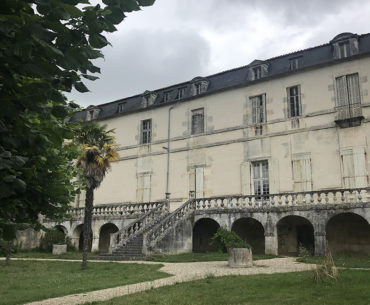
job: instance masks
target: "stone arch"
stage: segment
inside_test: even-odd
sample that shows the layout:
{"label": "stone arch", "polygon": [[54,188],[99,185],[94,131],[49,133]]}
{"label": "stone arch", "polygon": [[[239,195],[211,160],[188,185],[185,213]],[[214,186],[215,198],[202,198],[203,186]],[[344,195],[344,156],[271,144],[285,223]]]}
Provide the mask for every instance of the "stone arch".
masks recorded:
{"label": "stone arch", "polygon": [[253,254],[265,254],[265,231],[263,225],[257,220],[253,218],[249,217],[244,217],[236,220],[232,225],[231,231],[233,231],[239,235],[246,242],[251,245]]}
{"label": "stone arch", "polygon": [[[73,232],[72,242],[73,246],[77,248],[80,251],[82,251],[83,243],[83,224],[78,224],[80,225],[77,225]],[[93,237],[91,232],[91,242],[89,246],[89,251],[91,251]]]}
{"label": "stone arch", "polygon": [[55,225],[54,228],[55,229],[67,235],[68,233],[68,231],[66,227],[62,225],[58,224],[59,225]]}
{"label": "stone arch", "polygon": [[314,254],[314,228],[311,222],[307,218],[300,216],[293,215],[289,215],[280,219],[277,223],[278,245],[278,255],[291,255],[295,256],[298,255],[299,249],[301,246],[305,248],[312,254]]}
{"label": "stone arch", "polygon": [[104,253],[105,253],[109,252],[110,244],[110,239],[111,235],[119,230],[117,226],[115,224],[111,223],[105,223],[105,224],[101,226],[99,236],[99,252]]}
{"label": "stone arch", "polygon": [[193,252],[202,252],[215,251],[216,247],[209,244],[212,237],[217,230],[220,226],[218,222],[213,219],[209,218],[201,218],[194,224],[193,229]]}
{"label": "stone arch", "polygon": [[345,253],[370,254],[370,224],[366,219],[358,214],[350,212],[343,213],[340,213],[333,216],[329,219],[326,225],[326,237],[330,251],[334,254]]}

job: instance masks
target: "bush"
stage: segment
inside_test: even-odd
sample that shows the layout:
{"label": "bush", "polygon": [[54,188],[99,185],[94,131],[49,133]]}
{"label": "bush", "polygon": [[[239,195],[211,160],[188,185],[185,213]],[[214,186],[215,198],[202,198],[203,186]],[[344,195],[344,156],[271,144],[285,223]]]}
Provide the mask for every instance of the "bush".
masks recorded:
{"label": "bush", "polygon": [[338,272],[336,267],[332,256],[330,250],[327,250],[327,251],[322,264],[320,265],[316,265],[316,267],[312,272],[312,278],[314,282],[315,283],[319,284],[337,280],[338,276]]}
{"label": "bush", "polygon": [[52,250],[53,244],[66,244],[66,237],[65,233],[55,229],[51,229],[53,230],[48,230],[42,238],[41,236],[40,243],[40,250],[42,251],[46,251],[51,252]]}
{"label": "bush", "polygon": [[243,240],[241,239],[239,235],[232,231],[228,231],[226,228],[222,228],[220,227],[214,235],[211,240],[211,245],[216,245],[219,250],[219,251],[223,251],[226,247],[226,249],[235,248],[251,248],[251,246]]}

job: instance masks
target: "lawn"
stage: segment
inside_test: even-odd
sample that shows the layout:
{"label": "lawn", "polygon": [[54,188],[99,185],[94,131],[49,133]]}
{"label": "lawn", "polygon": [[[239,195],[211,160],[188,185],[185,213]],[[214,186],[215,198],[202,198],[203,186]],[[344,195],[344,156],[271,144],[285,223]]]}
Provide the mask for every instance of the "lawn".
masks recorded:
{"label": "lawn", "polygon": [[[344,255],[337,255],[333,256],[334,261],[336,266],[338,267],[355,268],[370,268],[370,256],[352,255],[346,255],[342,254]],[[323,256],[311,256],[307,257],[301,257],[297,259],[297,261],[306,263],[321,264],[323,260]]]}
{"label": "lawn", "polygon": [[354,270],[341,270],[338,281],[326,284],[314,284],[310,277],[310,272],[306,272],[266,275],[216,277],[210,277],[206,279],[174,285],[169,287],[164,287],[122,297],[103,302],[94,302],[95,305],[124,305],[172,304],[181,305],[190,304],[194,305],[201,304],[210,304],[215,305],[219,304],[272,305],[366,305],[370,304],[370,291],[369,287],[370,277],[370,271]]}
{"label": "lawn", "polygon": [[88,270],[81,270],[80,262],[46,261],[11,261],[11,265],[6,267],[4,261],[0,261],[0,304],[9,305],[17,304],[54,297],[112,287],[152,280],[168,276],[168,274],[158,271],[160,264],[151,265],[133,264],[105,263],[88,263]]}
{"label": "lawn", "polygon": [[[54,259],[69,259],[82,260],[82,252],[74,251],[70,251],[64,254],[58,255],[53,255],[52,253],[48,252],[42,252],[34,250],[30,250],[32,251],[28,251],[12,253],[11,258],[33,258]],[[98,256],[98,253],[88,253],[88,258],[90,259]],[[4,255],[0,255],[0,257],[4,257]]]}
{"label": "lawn", "polygon": [[[149,261],[162,262],[170,262],[168,263],[177,262],[191,262],[214,261],[227,261],[227,253],[217,252],[206,252],[204,253],[187,253],[172,255],[164,255],[158,254],[149,256],[145,259]],[[275,258],[279,257],[279,256],[260,254],[253,254],[253,260],[257,260]]]}

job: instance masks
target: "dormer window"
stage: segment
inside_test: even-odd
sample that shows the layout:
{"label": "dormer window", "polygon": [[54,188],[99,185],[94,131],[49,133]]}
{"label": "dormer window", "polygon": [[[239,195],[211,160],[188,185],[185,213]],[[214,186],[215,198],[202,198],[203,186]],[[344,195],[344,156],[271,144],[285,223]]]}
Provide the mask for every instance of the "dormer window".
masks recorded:
{"label": "dormer window", "polygon": [[100,109],[98,108],[93,106],[89,106],[87,109],[86,114],[86,121],[89,121],[97,119],[100,112]]}
{"label": "dormer window", "polygon": [[261,71],[261,67],[259,66],[254,68],[253,69],[253,80],[255,80],[260,79],[262,75]]}
{"label": "dormer window", "polygon": [[202,94],[206,92],[208,88],[209,84],[209,80],[203,77],[196,77],[190,82],[192,82],[191,89],[191,93],[193,96]]}
{"label": "dormer window", "polygon": [[177,94],[176,99],[180,99],[184,98],[185,94],[185,91],[186,87],[181,87],[180,89],[179,87]]}
{"label": "dormer window", "polygon": [[148,91],[148,90],[144,92],[142,96],[142,105],[143,107],[147,107],[153,105],[157,97],[157,94],[154,92]]}
{"label": "dormer window", "polygon": [[171,98],[171,91],[166,91],[168,92],[164,92],[163,95],[163,102],[169,102]]}
{"label": "dormer window", "polygon": [[250,64],[248,66],[248,80],[252,81],[260,79],[264,77],[268,76],[268,68],[269,68],[268,64],[260,60],[255,60]]}
{"label": "dormer window", "polygon": [[290,71],[299,70],[297,69],[301,68],[302,64],[302,56],[298,57],[297,57],[289,59],[289,69]]}
{"label": "dormer window", "polygon": [[330,42],[333,48],[333,55],[334,59],[340,59],[355,55],[359,53],[358,36],[357,34],[347,33],[343,33],[338,35],[332,40]]}
{"label": "dormer window", "polygon": [[124,112],[126,106],[126,102],[122,103],[121,102],[118,106],[118,113],[120,113]]}

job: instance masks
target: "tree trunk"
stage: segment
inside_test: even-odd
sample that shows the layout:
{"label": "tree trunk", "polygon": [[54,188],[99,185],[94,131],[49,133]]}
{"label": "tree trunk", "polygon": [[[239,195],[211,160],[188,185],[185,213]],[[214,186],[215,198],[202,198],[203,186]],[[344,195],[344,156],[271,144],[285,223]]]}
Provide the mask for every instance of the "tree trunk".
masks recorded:
{"label": "tree trunk", "polygon": [[87,186],[86,190],[85,209],[84,217],[83,232],[83,246],[82,265],[82,269],[86,269],[87,267],[87,257],[88,253],[90,250],[90,246],[92,243],[91,239],[92,235],[92,231],[91,227],[92,221],[93,206],[94,194],[94,189],[92,188],[88,188]]}
{"label": "tree trunk", "polygon": [[7,242],[6,256],[6,260],[5,265],[8,266],[10,265],[10,261],[11,251],[12,242],[11,240]]}

